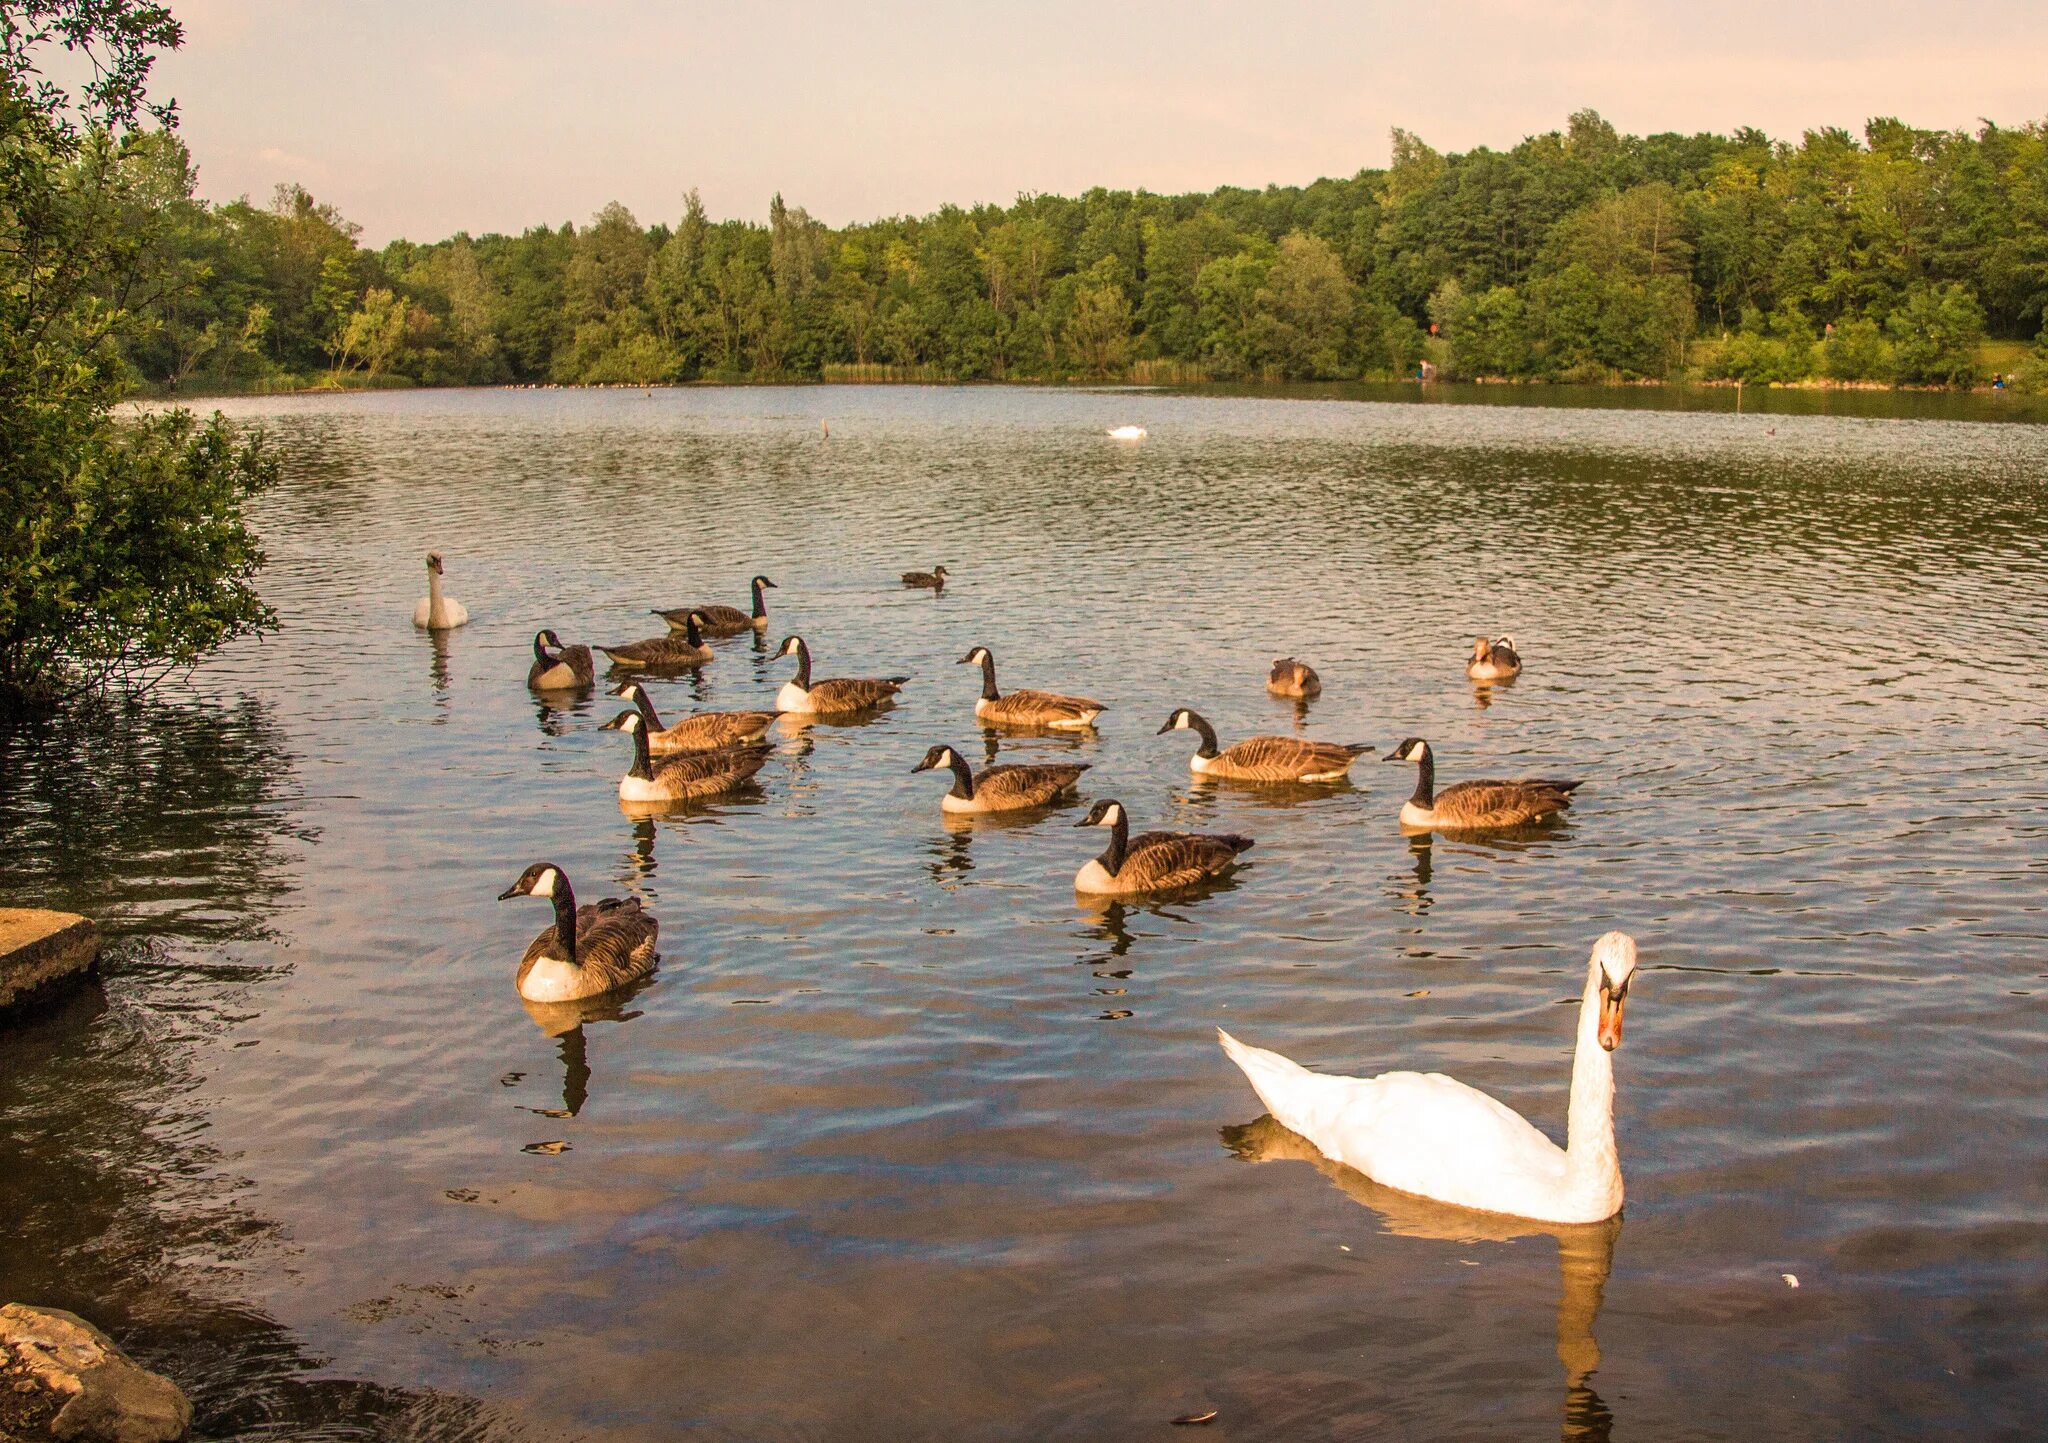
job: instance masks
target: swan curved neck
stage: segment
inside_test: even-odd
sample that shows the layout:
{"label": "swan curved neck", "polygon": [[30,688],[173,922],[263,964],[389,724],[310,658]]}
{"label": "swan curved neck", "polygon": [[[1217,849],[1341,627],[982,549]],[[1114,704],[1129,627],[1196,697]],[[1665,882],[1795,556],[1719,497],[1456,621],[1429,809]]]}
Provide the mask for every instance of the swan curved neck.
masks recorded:
{"label": "swan curved neck", "polygon": [[439,612],[443,600],[441,571],[429,566],[428,571],[428,596],[431,612]]}
{"label": "swan curved neck", "polygon": [[1118,874],[1127,857],[1128,847],[1128,818],[1120,811],[1112,826],[1110,843],[1098,859],[1105,872],[1113,877]]}
{"label": "swan curved neck", "polygon": [[1212,725],[1199,715],[1190,713],[1189,726],[1197,732],[1200,742],[1196,755],[1203,759],[1212,759],[1219,755],[1217,735]]}
{"label": "swan curved neck", "polygon": [[1433,805],[1434,787],[1434,764],[1433,751],[1425,749],[1418,760],[1418,774],[1416,787],[1411,799],[1418,807],[1427,808]]}
{"label": "swan curved neck", "polygon": [[1579,1017],[1567,1123],[1567,1187],[1576,1192],[1611,1194],[1615,1209],[1620,1206],[1622,1183],[1613,1123],[1614,1079],[1611,1054],[1601,1046],[1598,1038],[1602,983],[1597,966],[1588,977]]}
{"label": "swan curved neck", "polygon": [[556,942],[563,958],[572,965],[578,965],[576,937],[576,918],[577,906],[572,888],[566,876],[557,871],[551,900],[554,906]]}
{"label": "swan curved neck", "polygon": [[1000,695],[995,678],[995,666],[992,655],[984,655],[981,664],[983,683],[981,695],[983,700],[994,701],[1000,699]]}
{"label": "swan curved neck", "polygon": [[954,784],[951,794],[963,800],[973,800],[975,789],[973,775],[966,761],[956,753],[951,758],[950,767],[954,780]]}

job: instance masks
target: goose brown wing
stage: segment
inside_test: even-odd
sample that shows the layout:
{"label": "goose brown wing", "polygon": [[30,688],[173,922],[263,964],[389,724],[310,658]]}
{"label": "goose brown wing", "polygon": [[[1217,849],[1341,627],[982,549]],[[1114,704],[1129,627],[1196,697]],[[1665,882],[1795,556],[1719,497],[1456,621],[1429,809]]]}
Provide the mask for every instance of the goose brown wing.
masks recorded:
{"label": "goose brown wing", "polygon": [[616,664],[641,667],[655,667],[700,663],[704,658],[704,650],[691,644],[685,634],[672,634],[613,647],[598,647]]}
{"label": "goose brown wing", "polygon": [[686,753],[662,759],[652,770],[653,780],[665,790],[679,796],[706,795],[736,786],[750,778],[760,770],[774,750],[772,746],[762,743]]}
{"label": "goose brown wing", "polygon": [[772,711],[729,711],[701,713],[684,718],[648,739],[666,753],[700,751],[729,746],[752,739],[766,730],[781,713]]}
{"label": "goose brown wing", "polygon": [[1161,887],[1191,884],[1213,875],[1254,844],[1251,838],[1235,834],[1147,832],[1131,839],[1120,874]]}
{"label": "goose brown wing", "polygon": [[834,678],[814,683],[809,689],[811,704],[816,710],[844,712],[863,710],[877,706],[892,699],[908,678]]}
{"label": "goose brown wing", "polygon": [[1088,768],[1088,764],[1012,764],[990,767],[975,777],[975,794],[989,803],[1022,806],[1043,804],[1054,799],[1069,786],[1073,785]]}
{"label": "goose brown wing", "polygon": [[1546,779],[1509,780],[1478,780],[1459,783],[1436,794],[1432,808],[1439,823],[1452,826],[1503,827],[1534,821],[1569,808],[1572,793],[1581,782]]}
{"label": "goose brown wing", "polygon": [[654,966],[658,921],[642,909],[638,898],[609,898],[577,908],[577,960],[584,972],[608,991],[644,977]]}
{"label": "goose brown wing", "polygon": [[991,703],[983,719],[1027,723],[1066,720],[1079,721],[1106,709],[1104,704],[1092,699],[1031,689],[1020,689],[1006,694]]}
{"label": "goose brown wing", "polygon": [[1369,747],[1276,736],[1256,736],[1239,741],[1218,756],[1234,774],[1247,779],[1279,781],[1292,781],[1307,776],[1320,776],[1345,769]]}
{"label": "goose brown wing", "polygon": [[[700,630],[704,635],[719,636],[732,635],[752,628],[752,618],[749,613],[733,606],[717,604],[694,607],[700,618]],[[678,620],[672,624],[682,626],[682,621]]]}

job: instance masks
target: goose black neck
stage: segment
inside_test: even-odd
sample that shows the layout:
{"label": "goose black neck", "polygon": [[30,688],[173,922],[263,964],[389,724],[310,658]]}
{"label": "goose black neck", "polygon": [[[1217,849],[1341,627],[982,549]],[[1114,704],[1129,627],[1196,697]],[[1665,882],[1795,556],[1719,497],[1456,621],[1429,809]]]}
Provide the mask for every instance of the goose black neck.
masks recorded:
{"label": "goose black neck", "polygon": [[536,662],[544,667],[552,664],[554,659],[547,650],[542,635],[536,634],[533,644],[533,650]]}
{"label": "goose black neck", "polygon": [[767,615],[762,578],[756,577],[752,583],[752,618],[757,621],[764,619]]}
{"label": "goose black neck", "polygon": [[1214,729],[1200,714],[1188,713],[1189,726],[1196,731],[1200,739],[1200,744],[1196,756],[1205,759],[1214,759],[1218,754],[1218,739]]}
{"label": "goose black neck", "polygon": [[1425,748],[1418,760],[1418,776],[1416,788],[1411,799],[1418,807],[1429,808],[1433,803],[1434,767],[1433,752]]}
{"label": "goose black neck", "polygon": [[1120,808],[1112,826],[1110,843],[1098,860],[1106,873],[1113,877],[1118,874],[1127,856],[1129,835],[1127,818]]}
{"label": "goose black neck", "polygon": [[974,779],[968,764],[956,753],[952,753],[950,765],[955,782],[950,794],[963,800],[972,800],[974,795]]}
{"label": "goose black neck", "polygon": [[686,639],[691,646],[702,646],[702,638],[695,611],[686,615]]}
{"label": "goose black neck", "polygon": [[799,691],[809,691],[811,681],[811,658],[807,645],[799,640],[796,649],[797,668],[793,681]]}
{"label": "goose black neck", "polygon": [[646,726],[631,728],[635,751],[634,761],[627,775],[643,780],[651,780],[651,757]]}
{"label": "goose black neck", "polygon": [[557,870],[551,899],[554,907],[556,940],[562,957],[573,965],[578,963],[576,936],[576,920],[577,906],[572,888],[566,876]]}
{"label": "goose black neck", "polygon": [[996,684],[995,667],[992,655],[985,652],[980,663],[983,677],[982,699],[992,701],[1000,699],[1000,693]]}
{"label": "goose black neck", "polygon": [[659,731],[663,729],[661,721],[653,705],[644,688],[635,685],[635,704],[649,731]]}

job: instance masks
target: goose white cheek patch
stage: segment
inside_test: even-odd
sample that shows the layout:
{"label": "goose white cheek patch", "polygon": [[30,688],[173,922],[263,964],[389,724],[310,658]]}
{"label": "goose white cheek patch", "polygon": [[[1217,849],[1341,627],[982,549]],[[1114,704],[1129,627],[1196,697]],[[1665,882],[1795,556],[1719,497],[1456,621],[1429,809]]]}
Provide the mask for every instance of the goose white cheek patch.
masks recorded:
{"label": "goose white cheek patch", "polygon": [[559,874],[551,868],[539,878],[532,890],[532,896],[552,898],[555,892],[556,881]]}

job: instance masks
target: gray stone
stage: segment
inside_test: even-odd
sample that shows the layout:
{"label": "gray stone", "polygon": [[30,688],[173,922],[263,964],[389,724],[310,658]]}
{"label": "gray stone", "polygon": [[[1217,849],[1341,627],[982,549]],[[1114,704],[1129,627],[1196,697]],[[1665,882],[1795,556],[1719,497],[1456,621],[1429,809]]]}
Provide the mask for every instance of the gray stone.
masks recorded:
{"label": "gray stone", "polygon": [[39,909],[0,908],[0,1008],[5,1008],[37,989],[89,970],[98,958],[99,942],[97,928],[90,920],[75,914]]}
{"label": "gray stone", "polygon": [[172,1443],[187,1436],[192,1420],[191,1405],[177,1385],[134,1364],[106,1334],[71,1312],[9,1303],[0,1309],[0,1352],[54,1396],[65,1400],[49,1426],[54,1438],[92,1440],[96,1443]]}

